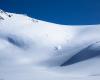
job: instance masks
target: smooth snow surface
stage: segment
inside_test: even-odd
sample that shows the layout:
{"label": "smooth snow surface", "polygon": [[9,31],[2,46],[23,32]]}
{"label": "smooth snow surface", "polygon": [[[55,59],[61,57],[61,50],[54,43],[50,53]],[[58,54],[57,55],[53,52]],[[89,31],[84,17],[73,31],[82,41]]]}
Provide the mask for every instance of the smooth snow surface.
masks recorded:
{"label": "smooth snow surface", "polygon": [[21,14],[9,13],[0,10],[0,80],[99,80],[100,78],[100,34],[100,25],[95,25],[75,26],[61,25],[47,22],[40,20],[34,19],[27,16]]}

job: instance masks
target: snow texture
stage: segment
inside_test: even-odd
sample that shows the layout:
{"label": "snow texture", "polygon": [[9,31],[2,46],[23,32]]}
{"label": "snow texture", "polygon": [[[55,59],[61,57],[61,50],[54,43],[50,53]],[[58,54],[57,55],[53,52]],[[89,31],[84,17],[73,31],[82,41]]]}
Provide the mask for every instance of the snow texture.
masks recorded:
{"label": "snow texture", "polygon": [[11,13],[5,12],[2,10],[0,10],[0,80],[99,80],[100,78],[100,69],[99,71],[100,65],[100,25],[81,25],[77,26],[65,25],[56,24],[40,20],[34,19],[22,14]]}

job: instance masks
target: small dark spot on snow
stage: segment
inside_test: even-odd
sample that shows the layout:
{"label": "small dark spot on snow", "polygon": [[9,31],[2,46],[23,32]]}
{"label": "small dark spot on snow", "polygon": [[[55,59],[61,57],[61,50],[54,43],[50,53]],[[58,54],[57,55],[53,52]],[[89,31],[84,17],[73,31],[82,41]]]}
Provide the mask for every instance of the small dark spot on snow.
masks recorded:
{"label": "small dark spot on snow", "polygon": [[0,13],[7,15],[9,17],[13,16],[9,14],[3,10],[0,9]]}
{"label": "small dark spot on snow", "polygon": [[57,50],[58,51],[62,49],[63,48],[59,45],[60,46],[55,46],[55,50]]}
{"label": "small dark spot on snow", "polygon": [[98,43],[100,43],[100,41],[95,42]]}
{"label": "small dark spot on snow", "polygon": [[8,16],[11,17],[13,16],[9,14]]}
{"label": "small dark spot on snow", "polygon": [[34,19],[31,20],[35,23],[38,23],[38,20]]}
{"label": "small dark spot on snow", "polygon": [[0,20],[4,20],[4,18],[0,16]]}
{"label": "small dark spot on snow", "polygon": [[4,11],[0,9],[0,13],[4,13]]}

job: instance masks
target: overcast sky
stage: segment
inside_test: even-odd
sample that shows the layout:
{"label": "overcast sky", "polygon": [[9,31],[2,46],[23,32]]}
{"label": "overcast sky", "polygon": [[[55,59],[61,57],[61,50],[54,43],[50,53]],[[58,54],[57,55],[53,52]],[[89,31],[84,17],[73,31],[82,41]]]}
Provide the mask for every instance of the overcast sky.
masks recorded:
{"label": "overcast sky", "polygon": [[0,8],[6,11],[8,11],[13,12],[26,14],[34,18],[35,18],[47,21],[56,23],[61,24],[75,25],[92,24],[100,24],[100,0],[0,0]]}

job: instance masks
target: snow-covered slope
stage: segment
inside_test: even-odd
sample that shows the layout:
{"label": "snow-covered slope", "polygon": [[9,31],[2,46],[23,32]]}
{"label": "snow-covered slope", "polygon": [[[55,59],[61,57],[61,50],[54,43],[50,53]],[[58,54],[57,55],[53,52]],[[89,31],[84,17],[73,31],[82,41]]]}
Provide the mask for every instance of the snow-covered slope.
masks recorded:
{"label": "snow-covered slope", "polygon": [[65,79],[74,80],[99,80],[100,78],[100,69],[99,71],[100,63],[100,38],[99,33],[100,35],[100,25],[94,25],[76,26],[62,25],[51,23],[44,21],[31,18],[25,15],[12,13],[5,12],[1,10],[0,11],[0,79],[9,80],[50,80],[67,80]]}

